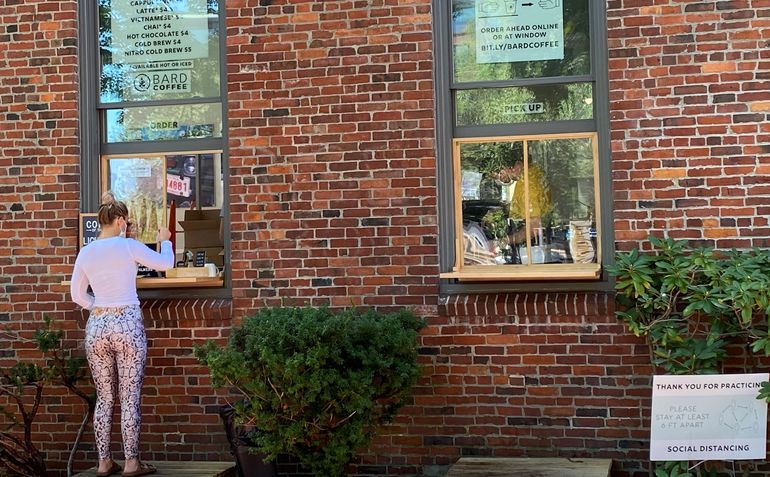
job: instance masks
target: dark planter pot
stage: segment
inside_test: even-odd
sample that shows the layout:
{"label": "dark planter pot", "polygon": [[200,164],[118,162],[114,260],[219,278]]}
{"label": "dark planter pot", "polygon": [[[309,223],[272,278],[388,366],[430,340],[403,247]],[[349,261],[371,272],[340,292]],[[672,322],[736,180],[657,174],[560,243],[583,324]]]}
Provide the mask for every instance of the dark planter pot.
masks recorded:
{"label": "dark planter pot", "polygon": [[255,454],[250,452],[251,446],[242,445],[235,448],[236,465],[239,477],[277,477],[277,472],[274,462],[264,462],[264,454]]}
{"label": "dark planter pot", "polygon": [[236,427],[234,422],[235,412],[230,404],[221,407],[219,413],[221,417],[225,428],[225,432],[230,446],[232,455],[235,457],[237,473],[238,477],[277,477],[277,470],[274,462],[265,462],[263,454],[249,452],[254,448],[248,436],[248,432],[243,429]]}

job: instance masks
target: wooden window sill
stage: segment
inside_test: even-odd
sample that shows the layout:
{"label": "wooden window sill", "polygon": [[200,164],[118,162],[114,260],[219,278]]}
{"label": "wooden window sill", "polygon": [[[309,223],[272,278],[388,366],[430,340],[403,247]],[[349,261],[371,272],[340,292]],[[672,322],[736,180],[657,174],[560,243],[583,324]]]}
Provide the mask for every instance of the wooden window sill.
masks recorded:
{"label": "wooden window sill", "polygon": [[[136,283],[138,289],[152,289],[175,288],[211,288],[223,286],[223,279],[214,277],[201,277],[179,278],[150,278],[138,277]],[[62,281],[61,285],[69,286],[71,281]]]}
{"label": "wooden window sill", "polygon": [[525,265],[477,266],[466,266],[457,271],[441,273],[439,278],[446,279],[456,279],[460,281],[551,281],[578,280],[595,280],[601,277],[601,264],[546,264],[529,266]]}

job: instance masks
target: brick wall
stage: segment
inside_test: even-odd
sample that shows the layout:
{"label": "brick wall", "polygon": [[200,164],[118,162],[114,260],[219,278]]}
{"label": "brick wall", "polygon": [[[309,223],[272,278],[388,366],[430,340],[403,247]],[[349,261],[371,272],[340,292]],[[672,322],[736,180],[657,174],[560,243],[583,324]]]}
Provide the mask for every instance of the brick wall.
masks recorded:
{"label": "brick wall", "polygon": [[228,49],[230,153],[234,304],[237,310],[248,310],[258,305],[285,302],[318,304],[395,306],[435,304],[438,280],[432,65],[430,0],[314,1],[268,1],[248,0],[230,3],[228,23]]}
{"label": "brick wall", "polygon": [[[528,294],[456,296],[442,300],[437,317],[430,318],[428,328],[424,331],[420,353],[425,372],[416,390],[414,400],[391,429],[392,435],[380,439],[372,451],[376,455],[396,455],[399,459],[364,457],[364,463],[380,465],[384,475],[407,474],[409,468],[417,469],[418,475],[439,475],[460,456],[521,457],[582,457],[597,456],[616,459],[613,476],[628,475],[644,466],[646,430],[643,426],[644,410],[649,404],[649,362],[645,345],[625,333],[622,324],[612,316],[614,308],[611,296],[601,293]],[[398,466],[403,460],[406,471]]]}
{"label": "brick wall", "polygon": [[[79,151],[77,133],[77,36],[76,1],[7,0],[0,6],[0,326],[17,330],[27,330],[41,323],[43,312],[55,318],[63,318],[65,310],[72,308],[62,287],[56,286],[70,272],[77,238],[77,217],[79,205]],[[36,430],[44,436],[54,454],[74,437],[61,425],[55,411],[67,416],[74,410],[72,401],[55,392],[45,397],[48,410],[41,412]],[[0,337],[0,369],[18,360],[38,358],[33,345]],[[64,323],[66,330],[76,330],[76,323]]]}
{"label": "brick wall", "polygon": [[8,322],[13,313],[13,324],[34,320],[40,311],[61,312],[58,306],[67,297],[60,291],[52,290],[51,284],[60,282],[71,269],[69,265],[73,248],[77,241],[77,210],[79,206],[79,153],[77,133],[77,63],[75,2],[33,1],[5,1],[0,8],[0,223],[0,286],[4,287],[0,299],[0,321]]}
{"label": "brick wall", "polygon": [[668,2],[629,0],[609,1],[610,97],[615,200],[616,238],[623,249],[631,248],[652,232],[661,235],[665,230],[672,237],[689,239],[701,244],[723,248],[768,247],[770,234],[767,216],[770,211],[770,129],[767,120],[770,109],[770,2],[742,1]]}

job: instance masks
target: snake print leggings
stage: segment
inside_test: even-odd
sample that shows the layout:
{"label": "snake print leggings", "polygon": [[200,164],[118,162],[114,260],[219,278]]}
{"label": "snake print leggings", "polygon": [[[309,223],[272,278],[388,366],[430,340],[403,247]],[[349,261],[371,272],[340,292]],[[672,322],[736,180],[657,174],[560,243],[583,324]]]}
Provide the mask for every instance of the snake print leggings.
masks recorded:
{"label": "snake print leggings", "polygon": [[86,336],[85,345],[88,360],[97,393],[97,399],[93,424],[99,459],[110,459],[110,443],[117,367],[117,382],[121,406],[121,426],[125,459],[137,458],[139,453],[139,435],[141,419],[140,403],[147,349],[147,344],[141,310],[139,305],[107,308],[93,308],[86,326]]}

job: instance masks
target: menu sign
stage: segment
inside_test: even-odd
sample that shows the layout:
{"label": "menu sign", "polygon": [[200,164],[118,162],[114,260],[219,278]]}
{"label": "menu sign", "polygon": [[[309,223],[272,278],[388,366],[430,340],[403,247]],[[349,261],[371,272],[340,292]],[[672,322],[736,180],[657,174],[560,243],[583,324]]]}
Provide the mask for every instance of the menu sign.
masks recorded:
{"label": "menu sign", "polygon": [[[208,57],[208,22],[206,0],[123,0],[112,2],[111,15],[113,64],[131,64],[185,60]],[[142,87],[150,88],[154,85],[162,86],[166,88],[185,88],[188,81],[188,72],[180,70],[165,78],[146,75],[139,75],[133,80]]]}
{"label": "menu sign", "polygon": [[79,230],[79,247],[81,248],[96,240],[100,232],[98,217],[98,213],[80,213]]}

